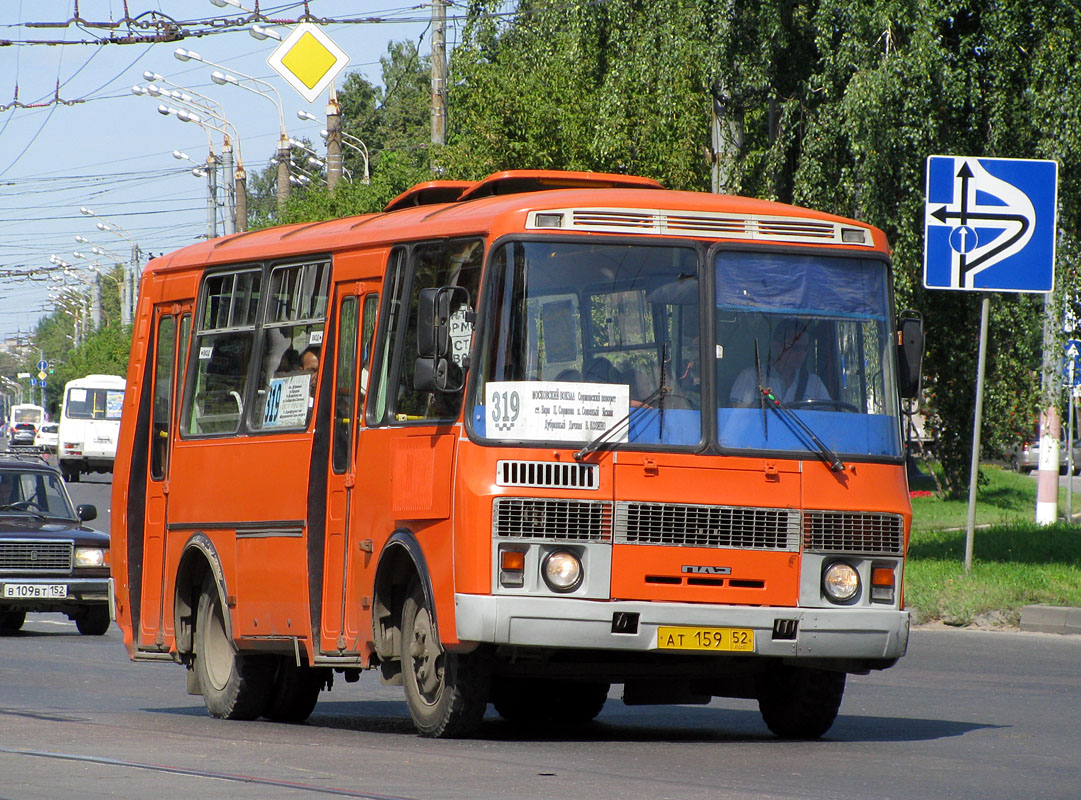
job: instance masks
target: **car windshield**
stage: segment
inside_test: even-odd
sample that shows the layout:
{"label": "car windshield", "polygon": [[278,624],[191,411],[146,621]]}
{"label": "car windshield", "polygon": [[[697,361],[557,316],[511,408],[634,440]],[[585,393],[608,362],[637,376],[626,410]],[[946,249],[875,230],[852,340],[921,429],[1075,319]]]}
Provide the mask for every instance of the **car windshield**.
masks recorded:
{"label": "car windshield", "polygon": [[49,471],[28,469],[24,470],[5,469],[0,471],[0,520],[6,517],[21,515],[42,516],[73,520],[77,518],[60,476]]}

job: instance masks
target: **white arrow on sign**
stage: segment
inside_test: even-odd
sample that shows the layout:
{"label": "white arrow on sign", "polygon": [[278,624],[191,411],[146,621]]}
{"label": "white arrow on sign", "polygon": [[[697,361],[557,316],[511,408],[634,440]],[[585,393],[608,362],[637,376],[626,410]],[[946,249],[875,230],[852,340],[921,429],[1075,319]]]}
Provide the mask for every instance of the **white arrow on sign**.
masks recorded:
{"label": "white arrow on sign", "polygon": [[[955,230],[950,239],[953,253],[951,268],[951,285],[973,288],[975,276],[1023,249],[1031,237],[1036,225],[1035,209],[1030,198],[1015,186],[988,173],[976,159],[958,159],[960,165],[956,174],[953,202],[928,213],[928,225],[948,225]],[[999,233],[985,242],[980,240],[979,229],[999,229]],[[996,198],[1002,203],[990,204],[978,202],[978,193]]]}

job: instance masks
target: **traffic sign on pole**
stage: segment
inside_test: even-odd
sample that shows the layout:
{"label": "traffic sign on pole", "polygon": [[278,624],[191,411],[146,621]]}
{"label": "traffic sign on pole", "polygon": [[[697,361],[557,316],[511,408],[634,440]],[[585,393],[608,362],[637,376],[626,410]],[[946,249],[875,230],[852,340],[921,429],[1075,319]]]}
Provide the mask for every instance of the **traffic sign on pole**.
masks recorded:
{"label": "traffic sign on pole", "polygon": [[1065,347],[1065,355],[1063,365],[1063,386],[1069,388],[1081,386],[1081,340],[1071,339],[1066,342]]}
{"label": "traffic sign on pole", "polygon": [[328,88],[344,67],[348,64],[349,58],[319,27],[310,23],[303,23],[296,26],[292,31],[267,59],[267,63],[309,102],[314,102],[323,91]]}
{"label": "traffic sign on pole", "polygon": [[1053,290],[1057,199],[1057,163],[1053,161],[945,156],[930,156],[927,161],[925,220],[924,283],[927,288],[941,289],[1047,293]]}

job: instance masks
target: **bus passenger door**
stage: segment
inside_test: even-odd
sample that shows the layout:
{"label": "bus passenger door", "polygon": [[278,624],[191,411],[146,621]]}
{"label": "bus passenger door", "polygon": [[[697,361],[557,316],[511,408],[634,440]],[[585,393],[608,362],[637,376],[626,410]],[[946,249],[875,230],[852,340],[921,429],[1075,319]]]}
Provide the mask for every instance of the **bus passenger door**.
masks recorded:
{"label": "bus passenger door", "polygon": [[153,395],[150,413],[150,437],[147,470],[140,612],[138,645],[140,649],[160,649],[164,643],[165,573],[170,459],[177,402],[178,375],[182,373],[187,339],[191,323],[191,304],[170,304],[155,309],[153,351],[148,368],[153,370]]}
{"label": "bus passenger door", "polygon": [[356,652],[360,645],[358,617],[366,612],[350,601],[357,587],[372,564],[371,541],[357,535],[356,457],[356,430],[362,410],[368,374],[367,361],[378,295],[374,284],[349,283],[339,286],[337,297],[337,346],[333,382],[331,455],[327,484],[326,538],[324,555],[320,650],[325,653]]}

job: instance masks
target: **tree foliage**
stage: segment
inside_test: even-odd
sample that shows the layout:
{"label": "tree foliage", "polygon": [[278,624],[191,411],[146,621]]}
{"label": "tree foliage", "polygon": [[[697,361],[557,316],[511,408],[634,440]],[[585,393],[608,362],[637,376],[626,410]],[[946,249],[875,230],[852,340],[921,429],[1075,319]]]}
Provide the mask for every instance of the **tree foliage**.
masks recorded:
{"label": "tree foliage", "polygon": [[[463,40],[452,59],[451,142],[437,157],[451,175],[472,178],[505,168],[558,168],[633,172],[658,178],[671,188],[702,189],[709,186],[709,166],[700,153],[710,144],[710,108],[717,97],[725,126],[738,133],[738,151],[728,171],[728,191],[815,207],[867,221],[885,230],[892,244],[897,303],[922,311],[927,325],[928,404],[950,490],[958,493],[967,483],[975,389],[980,297],[970,293],[925,291],[921,282],[925,157],[934,154],[1058,159],[1061,196],[1077,196],[1081,150],[1081,85],[1078,81],[1078,11],[1051,0],[978,0],[962,5],[943,0],[883,0],[871,4],[849,0],[641,0],[518,2],[516,17],[497,23],[497,0],[475,0]],[[983,438],[985,453],[994,454],[1034,425],[1038,405],[1043,298],[996,294],[990,320]],[[1058,285],[1078,286],[1078,209],[1063,203],[1059,240]]]}

